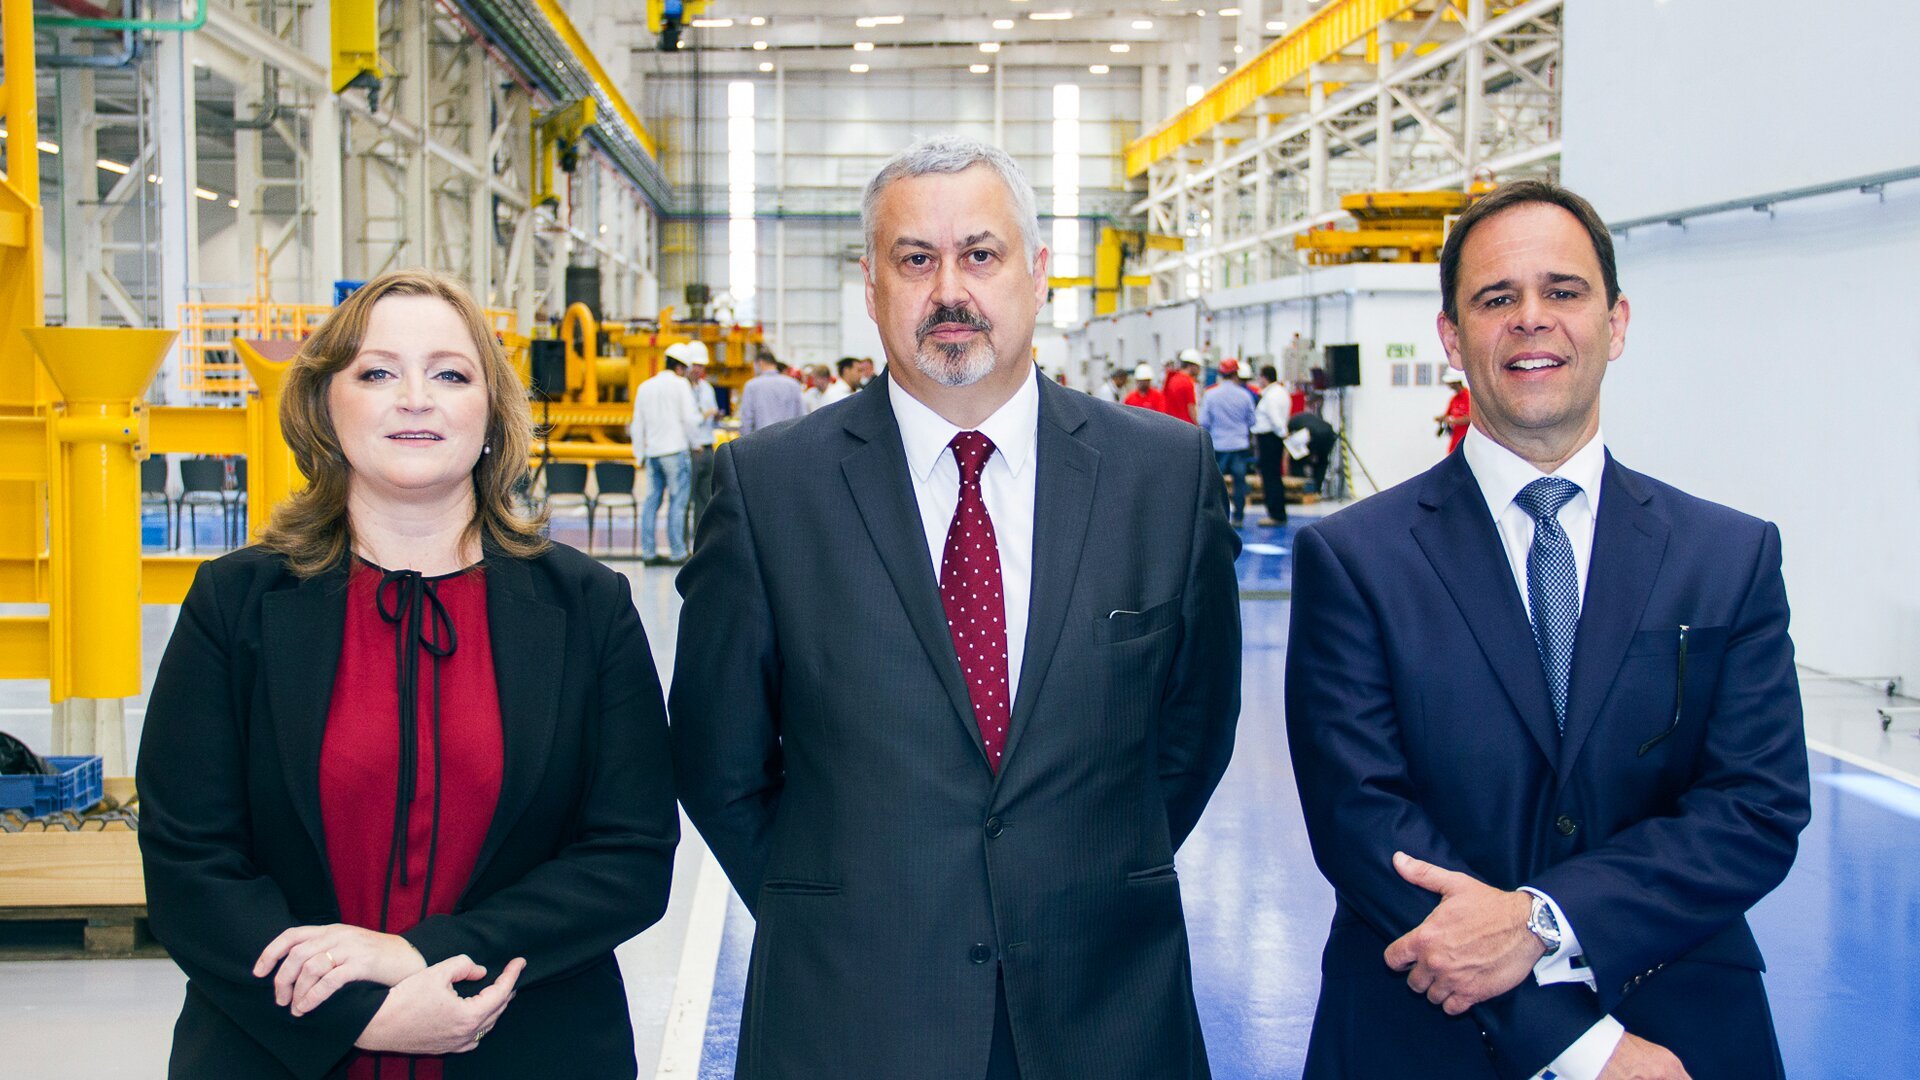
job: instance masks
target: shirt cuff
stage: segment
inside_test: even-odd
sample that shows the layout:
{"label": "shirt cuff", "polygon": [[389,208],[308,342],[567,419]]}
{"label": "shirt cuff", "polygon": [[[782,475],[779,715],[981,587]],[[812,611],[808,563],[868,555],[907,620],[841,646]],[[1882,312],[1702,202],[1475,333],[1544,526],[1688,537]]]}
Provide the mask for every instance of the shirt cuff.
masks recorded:
{"label": "shirt cuff", "polygon": [[1625,1033],[1623,1025],[1611,1016],[1604,1016],[1550,1063],[1546,1069],[1536,1075],[1535,1080],[1597,1080]]}
{"label": "shirt cuff", "polygon": [[1520,890],[1543,900],[1548,906],[1560,931],[1562,945],[1552,953],[1542,956],[1535,964],[1533,970],[1537,983],[1543,986],[1578,981],[1597,991],[1597,980],[1590,966],[1586,964],[1583,950],[1576,933],[1562,910],[1552,897],[1534,888],[1522,886]]}

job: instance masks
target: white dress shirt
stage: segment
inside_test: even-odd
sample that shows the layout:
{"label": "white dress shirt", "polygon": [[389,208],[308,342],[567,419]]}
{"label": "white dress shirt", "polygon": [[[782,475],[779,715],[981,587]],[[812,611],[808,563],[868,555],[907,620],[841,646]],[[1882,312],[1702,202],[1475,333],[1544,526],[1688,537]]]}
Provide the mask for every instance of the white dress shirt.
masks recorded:
{"label": "white dress shirt", "polygon": [[[996,446],[982,470],[982,495],[994,530],[1000,560],[1008,647],[1009,698],[1018,694],[1030,602],[1037,470],[1036,455],[1039,396],[1036,376],[1030,376],[1017,393],[976,428]],[[960,472],[949,443],[962,431],[890,379],[886,381],[890,402],[900,431],[931,563],[938,578],[948,531],[958,504]]]}
{"label": "white dress shirt", "polygon": [[711,449],[714,443],[714,432],[718,409],[716,393],[710,381],[703,378],[700,382],[691,385],[700,421],[694,442],[696,448]]}
{"label": "white dress shirt", "polygon": [[851,396],[856,391],[845,381],[836,377],[825,389],[821,397],[820,406],[828,405]]}
{"label": "white dress shirt", "polygon": [[629,427],[636,456],[644,460],[688,451],[698,441],[701,420],[690,383],[670,369],[664,369],[638,387],[634,394],[634,419]]}
{"label": "white dress shirt", "polygon": [[[1531,621],[1531,604],[1527,582],[1527,564],[1535,529],[1534,518],[1514,500],[1527,485],[1547,475],[1475,427],[1470,427],[1461,448],[1495,523],[1523,605]],[[1572,547],[1579,594],[1584,602],[1605,463],[1604,437],[1597,430],[1593,438],[1551,474],[1574,483],[1580,490],[1555,514]],[[1623,1026],[1611,1016],[1604,1017],[1550,1064],[1546,1072],[1561,1080],[1595,1080],[1625,1032]],[[1546,901],[1561,931],[1562,944],[1551,956],[1543,956],[1534,966],[1535,979],[1542,985],[1578,981],[1595,988],[1596,981],[1590,967],[1573,965],[1584,954],[1574,930],[1557,903],[1545,893],[1523,885],[1523,890]]]}

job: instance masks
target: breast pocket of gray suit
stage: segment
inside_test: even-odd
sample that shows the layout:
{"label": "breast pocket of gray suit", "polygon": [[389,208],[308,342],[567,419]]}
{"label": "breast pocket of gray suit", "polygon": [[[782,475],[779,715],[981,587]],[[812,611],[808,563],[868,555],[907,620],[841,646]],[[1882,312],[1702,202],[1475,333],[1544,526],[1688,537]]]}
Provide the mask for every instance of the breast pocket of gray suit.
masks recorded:
{"label": "breast pocket of gray suit", "polygon": [[1176,597],[1140,610],[1116,609],[1095,616],[1093,623],[1093,640],[1099,645],[1117,645],[1143,639],[1181,625],[1180,597]]}

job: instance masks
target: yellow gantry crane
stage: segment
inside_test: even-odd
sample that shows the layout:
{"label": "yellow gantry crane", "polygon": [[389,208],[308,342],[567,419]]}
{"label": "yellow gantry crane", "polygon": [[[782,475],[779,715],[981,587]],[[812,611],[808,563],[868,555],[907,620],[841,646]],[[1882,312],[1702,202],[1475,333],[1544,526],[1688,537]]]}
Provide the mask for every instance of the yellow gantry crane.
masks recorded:
{"label": "yellow gantry crane", "polygon": [[1147,250],[1183,251],[1184,241],[1179,237],[1145,233],[1141,231],[1103,227],[1095,253],[1094,275],[1090,276],[1050,276],[1049,285],[1054,288],[1091,287],[1094,291],[1094,315],[1105,315],[1117,312],[1124,287],[1147,287],[1152,279],[1145,275],[1124,275],[1123,270],[1125,262]]}

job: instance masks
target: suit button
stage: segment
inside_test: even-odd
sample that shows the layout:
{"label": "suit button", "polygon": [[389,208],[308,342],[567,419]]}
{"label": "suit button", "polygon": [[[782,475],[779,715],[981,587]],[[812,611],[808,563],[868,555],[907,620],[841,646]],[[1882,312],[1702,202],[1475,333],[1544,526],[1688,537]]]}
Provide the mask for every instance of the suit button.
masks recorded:
{"label": "suit button", "polygon": [[1555,829],[1562,837],[1570,837],[1576,832],[1578,825],[1572,818],[1566,815],[1560,815],[1555,822]]}
{"label": "suit button", "polygon": [[993,955],[992,949],[984,943],[976,943],[969,951],[969,959],[976,964],[984,964],[991,960]]}
{"label": "suit button", "polygon": [[998,817],[990,817],[985,824],[985,833],[988,838],[992,839],[996,839],[1001,836],[1004,831],[1004,824]]}

